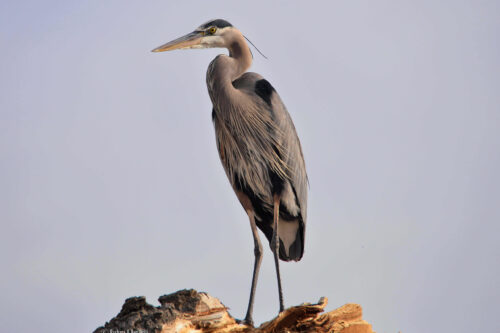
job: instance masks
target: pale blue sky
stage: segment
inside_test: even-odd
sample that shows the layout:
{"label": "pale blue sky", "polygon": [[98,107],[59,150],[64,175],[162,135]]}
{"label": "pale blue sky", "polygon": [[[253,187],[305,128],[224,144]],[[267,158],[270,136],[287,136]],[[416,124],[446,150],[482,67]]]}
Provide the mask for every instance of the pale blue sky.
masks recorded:
{"label": "pale blue sky", "polygon": [[[245,315],[253,264],[253,243],[247,219],[230,187],[217,156],[205,80],[206,66],[221,50],[181,51],[159,54],[149,53],[152,48],[190,31],[209,18],[224,18],[240,29],[269,57],[267,61],[256,53],[252,70],[260,73],[274,85],[291,113],[303,145],[310,181],[309,211],[305,254],[302,262],[281,264],[286,306],[329,297],[329,310],[351,301],[363,305],[365,319],[380,333],[500,331],[496,318],[500,309],[499,267],[500,171],[500,1],[208,1],[103,1],[2,1],[0,7],[0,201],[2,284],[0,331],[89,332],[116,315],[126,297],[143,294],[154,305],[158,296],[184,288],[195,288],[219,297],[237,318]],[[267,244],[256,297],[255,318],[258,323],[273,318],[279,307],[271,253]]]}

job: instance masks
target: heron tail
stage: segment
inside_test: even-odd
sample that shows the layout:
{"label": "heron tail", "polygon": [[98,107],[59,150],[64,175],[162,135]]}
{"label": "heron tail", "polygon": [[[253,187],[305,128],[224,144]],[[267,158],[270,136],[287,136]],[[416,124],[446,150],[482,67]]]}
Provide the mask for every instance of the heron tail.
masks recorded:
{"label": "heron tail", "polygon": [[280,222],[278,230],[278,234],[280,241],[279,254],[279,258],[284,261],[298,261],[302,258],[304,250],[304,224],[299,219],[291,221],[287,221],[282,219]]}

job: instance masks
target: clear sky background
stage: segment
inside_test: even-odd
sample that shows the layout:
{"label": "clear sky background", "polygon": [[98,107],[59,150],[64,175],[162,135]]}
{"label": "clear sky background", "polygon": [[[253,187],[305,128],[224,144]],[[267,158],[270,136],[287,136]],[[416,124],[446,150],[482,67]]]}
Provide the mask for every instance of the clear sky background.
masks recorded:
{"label": "clear sky background", "polygon": [[[0,330],[4,332],[90,332],[118,313],[126,297],[144,294],[150,303],[157,305],[157,296],[192,287],[219,297],[239,319],[245,315],[253,265],[253,243],[248,220],[231,189],[217,155],[205,77],[207,65],[221,50],[193,50],[154,54],[149,50],[192,30],[209,19],[224,18],[243,31],[270,59],[266,60],[256,53],[252,70],[260,73],[275,86],[292,115],[302,143],[310,180],[309,208],[305,255],[301,262],[281,264],[286,306],[329,297],[329,310],[350,302],[361,303],[365,317],[378,333],[445,332],[499,332],[500,230],[500,1],[491,1],[137,1],[113,0],[75,1],[41,1],[1,1],[0,6],[0,253],[1,265]],[[258,324],[273,317],[279,308],[272,254],[267,243],[256,297],[255,318]]]}

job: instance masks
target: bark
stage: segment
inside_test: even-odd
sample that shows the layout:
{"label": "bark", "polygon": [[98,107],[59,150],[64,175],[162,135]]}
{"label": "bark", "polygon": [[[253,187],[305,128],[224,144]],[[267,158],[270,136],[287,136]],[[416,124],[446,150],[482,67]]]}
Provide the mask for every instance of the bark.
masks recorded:
{"label": "bark", "polygon": [[254,328],[246,325],[241,325],[228,313],[227,309],[218,299],[207,294],[190,289],[159,297],[160,306],[156,307],[147,303],[145,297],[132,297],[127,299],[118,315],[103,326],[96,329],[93,333],[210,333],[214,332],[227,333],[231,332],[252,333],[308,332],[329,333],[373,333],[371,326],[362,319],[362,309],[360,305],[354,304],[347,304],[335,310],[322,314],[327,303],[326,297],[321,298],[317,304],[306,303],[288,308],[273,319]]}

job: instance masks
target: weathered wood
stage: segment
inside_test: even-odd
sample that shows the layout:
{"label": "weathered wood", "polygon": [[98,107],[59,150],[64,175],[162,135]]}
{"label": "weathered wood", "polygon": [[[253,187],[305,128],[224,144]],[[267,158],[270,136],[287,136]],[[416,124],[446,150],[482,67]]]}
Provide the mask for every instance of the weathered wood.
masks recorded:
{"label": "weathered wood", "polygon": [[340,333],[373,333],[371,326],[362,319],[362,309],[360,305],[354,304],[347,304],[335,310],[321,314],[328,303],[326,297],[322,297],[317,304],[306,303],[286,309],[275,318],[262,324],[256,328],[240,324],[228,313],[227,309],[218,299],[207,294],[190,289],[159,297],[160,307],[155,307],[147,303],[144,297],[133,297],[126,300],[119,314],[104,325],[96,329],[93,333],[219,333],[280,333],[291,332]]}

